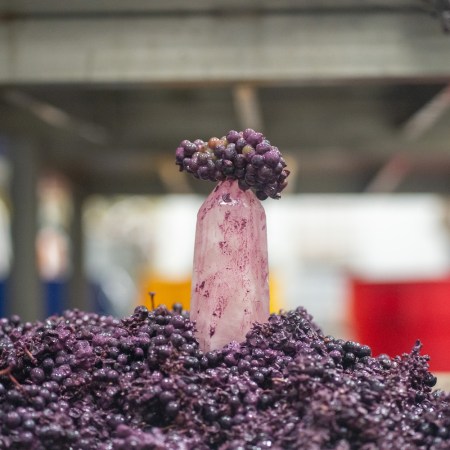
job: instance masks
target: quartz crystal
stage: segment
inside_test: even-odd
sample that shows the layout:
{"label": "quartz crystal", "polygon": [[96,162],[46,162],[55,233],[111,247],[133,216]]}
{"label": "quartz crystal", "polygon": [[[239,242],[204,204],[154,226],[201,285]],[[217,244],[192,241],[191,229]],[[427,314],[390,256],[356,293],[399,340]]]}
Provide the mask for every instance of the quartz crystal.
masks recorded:
{"label": "quartz crystal", "polygon": [[200,208],[197,217],[190,314],[191,320],[196,321],[197,335],[202,351],[208,351],[220,348],[232,341],[242,341],[254,322],[262,323],[267,321],[269,313],[268,259],[266,221],[264,208],[251,190],[241,191],[237,180],[225,180],[216,186]]}

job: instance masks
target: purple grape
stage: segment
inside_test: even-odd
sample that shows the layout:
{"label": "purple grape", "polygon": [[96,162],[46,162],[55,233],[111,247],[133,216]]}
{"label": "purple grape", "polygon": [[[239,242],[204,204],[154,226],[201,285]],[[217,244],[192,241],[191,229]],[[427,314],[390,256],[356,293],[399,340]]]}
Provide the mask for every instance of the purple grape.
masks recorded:
{"label": "purple grape", "polygon": [[271,150],[264,154],[264,163],[270,167],[275,168],[278,164],[280,161],[280,156],[278,152],[274,150]]}
{"label": "purple grape", "polygon": [[237,152],[242,152],[242,150],[247,144],[246,140],[244,138],[240,137],[235,143],[235,147]]}
{"label": "purple grape", "polygon": [[17,428],[20,424],[21,423],[21,419],[20,415],[16,412],[15,411],[11,411],[6,414],[5,420],[4,418],[5,423],[9,428],[13,429]]}
{"label": "purple grape", "polygon": [[268,193],[267,195],[264,191],[260,190],[257,190],[256,193],[257,198],[262,201],[268,198]]}
{"label": "purple grape", "polygon": [[267,185],[265,186],[264,191],[268,196],[273,198],[277,194],[278,190],[278,186],[275,182],[275,184]]}
{"label": "purple grape", "polygon": [[214,175],[214,179],[219,182],[224,180],[226,179],[226,175],[219,171],[216,171]]}
{"label": "purple grape", "polygon": [[204,149],[207,144],[201,139],[196,139],[193,143],[196,145],[197,151],[202,151]]}
{"label": "purple grape", "polygon": [[234,168],[232,161],[228,160],[223,160],[223,165],[222,172],[225,176],[229,176],[233,174]]}
{"label": "purple grape", "polygon": [[271,146],[269,141],[265,140],[261,141],[256,147],[256,152],[261,155],[264,154],[272,149],[272,146]]}
{"label": "purple grape", "polygon": [[198,169],[199,169],[200,165],[198,157],[194,157],[194,156],[187,162],[186,166],[186,170],[191,173],[197,173]]}
{"label": "purple grape", "polygon": [[214,149],[214,151],[213,152],[217,159],[218,158],[223,158],[223,155],[226,147],[223,145],[217,145]]}
{"label": "purple grape", "polygon": [[45,373],[43,369],[37,367],[30,370],[30,377],[33,382],[37,384],[41,384],[45,379]]}
{"label": "purple grape", "polygon": [[178,164],[183,162],[183,160],[185,157],[185,152],[184,148],[180,147],[178,147],[176,151],[176,161]]}
{"label": "purple grape", "polygon": [[187,141],[188,143],[187,142],[184,146],[185,151],[185,155],[188,157],[193,155],[197,150],[197,146],[194,143]]}
{"label": "purple grape", "polygon": [[232,130],[227,133],[226,138],[229,143],[236,143],[241,136],[240,136],[239,132],[235,131],[236,130]]}
{"label": "purple grape", "polygon": [[281,163],[278,163],[274,168],[274,173],[278,175],[282,173],[283,169],[283,167]]}
{"label": "purple grape", "polygon": [[258,176],[264,181],[269,179],[273,173],[271,168],[266,165],[261,166],[258,171]]}
{"label": "purple grape", "polygon": [[182,169],[187,170],[190,165],[191,165],[191,161],[193,161],[189,158],[184,158],[181,165],[182,167]]}
{"label": "purple grape", "polygon": [[181,140],[180,147],[181,147],[185,149],[190,145],[191,145],[191,142],[188,140],[183,140],[182,142]]}
{"label": "purple grape", "polygon": [[240,179],[239,182],[239,187],[244,191],[248,190],[249,188],[250,190],[250,185],[245,182],[245,181]]}
{"label": "purple grape", "polygon": [[241,154],[237,154],[234,159],[234,164],[237,169],[243,169],[246,167],[247,163],[245,156]]}
{"label": "purple grape", "polygon": [[[201,139],[197,139],[193,143],[187,140],[182,141],[176,151],[176,163],[181,171],[185,171],[202,180],[221,181],[228,179],[245,180],[245,185],[251,186],[254,191],[260,191],[259,196],[260,200],[267,197],[262,192],[271,193],[267,196],[275,199],[280,198],[280,192],[286,187],[286,181],[289,171],[285,170],[286,164],[282,158],[277,147],[271,146],[269,141],[261,134],[249,128],[242,132],[231,131],[221,139],[214,137],[209,139],[207,143]],[[251,171],[252,167],[259,168],[266,166],[271,169],[270,173],[266,171],[257,176]],[[209,168],[205,171],[204,166]]]}
{"label": "purple grape", "polygon": [[247,138],[246,139],[248,143],[254,147],[256,147],[262,141],[264,137],[263,137],[262,133],[256,132],[249,134]]}
{"label": "purple grape", "polygon": [[223,153],[223,158],[227,160],[235,160],[233,159],[237,156],[237,152],[234,144],[229,144],[226,148]]}
{"label": "purple grape", "polygon": [[198,165],[202,166],[206,165],[210,157],[207,153],[198,152],[196,155],[196,157],[197,155]]}
{"label": "purple grape", "polygon": [[249,186],[252,187],[256,185],[256,178],[255,176],[248,173],[247,172],[244,178],[245,183]]}
{"label": "purple grape", "polygon": [[[162,306],[150,311],[139,305],[131,315],[121,320],[80,311],[71,311],[25,326],[18,320],[0,320],[0,447],[38,450],[68,448],[104,450],[138,448],[196,449],[277,448],[447,448],[450,435],[450,393],[432,390],[437,378],[428,371],[428,357],[420,355],[420,343],[416,343],[410,353],[392,358],[386,355],[372,356],[370,346],[325,335],[303,308],[269,316],[267,323],[254,325],[243,343],[231,343],[222,349],[202,354],[193,331],[195,325],[186,318],[181,306],[177,305],[172,312]],[[250,188],[240,179],[241,188]],[[257,185],[258,196],[265,194]],[[266,183],[265,189],[274,187]]]}
{"label": "purple grape", "polygon": [[255,133],[255,130],[251,129],[252,128],[248,128],[243,131],[243,138],[247,140],[249,137],[250,136]]}

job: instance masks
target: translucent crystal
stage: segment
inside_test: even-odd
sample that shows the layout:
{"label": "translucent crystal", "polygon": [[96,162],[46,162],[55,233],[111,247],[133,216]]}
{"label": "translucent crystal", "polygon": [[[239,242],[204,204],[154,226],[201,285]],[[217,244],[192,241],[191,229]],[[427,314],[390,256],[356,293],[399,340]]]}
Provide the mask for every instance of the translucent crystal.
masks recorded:
{"label": "translucent crystal", "polygon": [[196,324],[198,340],[203,351],[218,349],[232,341],[242,341],[254,322],[262,323],[268,320],[269,314],[268,262],[266,220],[263,206],[251,190],[244,191],[240,189],[236,180],[227,180],[220,183],[208,197],[198,212],[194,256],[194,263],[190,312],[191,318]]}

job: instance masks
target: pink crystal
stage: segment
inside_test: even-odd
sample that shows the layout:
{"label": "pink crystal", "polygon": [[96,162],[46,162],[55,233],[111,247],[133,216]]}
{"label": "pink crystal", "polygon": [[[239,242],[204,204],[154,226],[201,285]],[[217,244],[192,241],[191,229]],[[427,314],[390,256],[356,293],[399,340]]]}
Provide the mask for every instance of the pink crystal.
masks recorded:
{"label": "pink crystal", "polygon": [[202,351],[208,351],[220,348],[232,341],[242,341],[254,322],[264,323],[269,318],[268,260],[266,220],[263,206],[251,190],[244,191],[240,189],[236,180],[227,180],[220,183],[207,198],[198,212],[196,232],[190,313],[191,320],[196,321],[197,335]]}

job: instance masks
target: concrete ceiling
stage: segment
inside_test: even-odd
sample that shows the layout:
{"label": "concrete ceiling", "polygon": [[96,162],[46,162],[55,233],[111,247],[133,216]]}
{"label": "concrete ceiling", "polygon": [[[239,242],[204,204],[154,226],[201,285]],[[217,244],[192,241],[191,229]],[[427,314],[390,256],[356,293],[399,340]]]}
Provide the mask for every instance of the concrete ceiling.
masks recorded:
{"label": "concrete ceiling", "polygon": [[189,2],[99,1],[81,2],[0,0],[0,97],[0,135],[24,136],[37,142],[43,166],[63,171],[89,191],[111,193],[136,192],[209,191],[210,185],[186,178],[184,183],[170,183],[172,153],[181,139],[220,135],[230,129],[257,126],[287,154],[295,170],[292,187],[295,192],[450,192],[450,37],[442,31],[427,2],[401,1],[369,1]]}
{"label": "concrete ceiling", "polygon": [[164,2],[152,0],[129,0],[125,2],[121,0],[81,0],[74,2],[55,0],[41,0],[37,2],[33,0],[0,0],[0,11],[4,14],[20,15],[59,14],[102,13],[114,14],[135,13],[159,13],[163,12],[176,13],[193,12],[198,13],[248,11],[300,11],[323,10],[387,9],[392,10],[400,8],[404,10],[417,9],[430,9],[430,1],[424,0],[276,0],[248,0],[244,2],[237,0],[195,0],[187,2],[183,0],[165,0]]}

